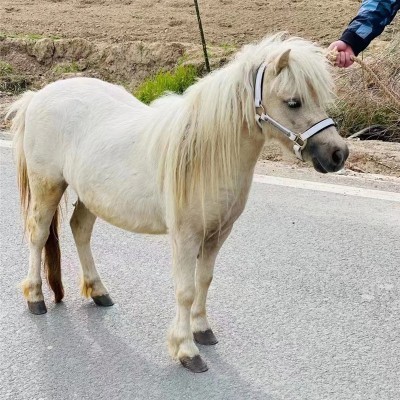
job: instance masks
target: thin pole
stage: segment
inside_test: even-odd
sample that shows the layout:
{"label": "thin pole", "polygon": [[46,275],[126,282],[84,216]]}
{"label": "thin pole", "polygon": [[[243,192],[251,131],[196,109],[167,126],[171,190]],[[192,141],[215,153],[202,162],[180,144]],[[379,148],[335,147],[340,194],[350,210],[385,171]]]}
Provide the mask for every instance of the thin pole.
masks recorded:
{"label": "thin pole", "polygon": [[200,33],[202,44],[205,61],[206,70],[209,72],[210,72],[210,66],[207,52],[206,43],[202,26],[201,18],[197,0],[194,0],[195,7]]}

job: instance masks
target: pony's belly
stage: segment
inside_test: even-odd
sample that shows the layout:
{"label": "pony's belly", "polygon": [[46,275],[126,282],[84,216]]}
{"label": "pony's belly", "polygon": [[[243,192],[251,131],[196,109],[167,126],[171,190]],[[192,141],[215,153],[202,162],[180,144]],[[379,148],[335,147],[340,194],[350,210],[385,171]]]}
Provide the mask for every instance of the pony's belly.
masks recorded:
{"label": "pony's belly", "polygon": [[108,196],[100,195],[86,189],[84,192],[78,193],[78,197],[93,214],[107,222],[122,229],[136,233],[157,234],[163,234],[168,233],[163,210],[156,197],[150,196],[142,198],[138,196],[127,198],[122,201],[120,197]]}
{"label": "pony's belly", "polygon": [[115,226],[128,231],[136,233],[147,234],[167,234],[167,228],[165,224],[161,223],[161,221],[153,221],[155,220],[150,221],[126,220],[122,220],[114,218],[111,218],[107,216],[98,215],[98,217]]}
{"label": "pony's belly", "polygon": [[96,216],[113,225],[120,228],[131,232],[147,234],[167,234],[167,227],[164,220],[157,215],[157,213],[147,214],[135,212],[129,212],[129,211],[121,213],[117,212],[110,212],[110,211],[94,205],[85,205]]}

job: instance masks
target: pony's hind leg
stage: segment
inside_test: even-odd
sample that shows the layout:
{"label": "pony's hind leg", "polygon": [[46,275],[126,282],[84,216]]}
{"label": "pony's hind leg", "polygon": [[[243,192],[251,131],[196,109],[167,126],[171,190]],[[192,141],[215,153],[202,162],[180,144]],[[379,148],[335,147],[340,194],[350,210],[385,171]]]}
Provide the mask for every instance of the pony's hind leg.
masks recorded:
{"label": "pony's hind leg", "polygon": [[201,359],[198,349],[193,340],[193,336],[190,325],[190,312],[195,296],[195,274],[196,260],[202,238],[194,237],[190,233],[187,235],[182,233],[177,235],[172,235],[173,249],[173,274],[177,306],[176,311],[176,316],[169,332],[168,341],[169,350],[172,357],[179,360],[183,366],[194,372],[203,372],[208,369],[206,363]]}
{"label": "pony's hind leg", "polygon": [[29,310],[34,314],[43,314],[47,312],[42,290],[41,268],[42,254],[43,247],[45,250],[45,267],[49,284],[55,294],[55,301],[58,302],[63,298],[63,290],[61,278],[60,252],[59,248],[57,227],[58,223],[58,205],[65,190],[66,186],[65,182],[54,182],[31,173],[29,175],[29,185],[28,189],[30,198],[27,212],[26,227],[29,243],[29,270],[26,278],[22,283],[22,287],[23,293],[28,302]]}
{"label": "pony's hind leg", "polygon": [[81,290],[82,295],[86,297],[91,297],[95,303],[100,306],[111,306],[114,304],[108,293],[106,288],[103,284],[95,266],[90,246],[90,240],[96,218],[96,216],[89,211],[82,202],[78,200],[71,218],[70,224],[77,249],[82,269]]}
{"label": "pony's hind leg", "polygon": [[218,341],[213,332],[208,321],[206,311],[206,302],[208,290],[212,280],[214,267],[216,258],[221,247],[231,231],[231,226],[221,233],[205,241],[199,253],[196,271],[196,293],[194,302],[191,309],[191,327],[195,341],[200,344],[205,345],[215,345]]}

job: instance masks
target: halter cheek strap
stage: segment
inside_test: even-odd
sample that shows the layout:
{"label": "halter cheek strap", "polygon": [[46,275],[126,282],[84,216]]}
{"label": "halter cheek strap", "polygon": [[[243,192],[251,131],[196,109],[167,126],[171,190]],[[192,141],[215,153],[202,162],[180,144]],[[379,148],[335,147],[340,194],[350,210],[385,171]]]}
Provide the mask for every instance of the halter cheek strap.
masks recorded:
{"label": "halter cheek strap", "polygon": [[255,86],[255,107],[258,108],[262,106],[262,91],[263,87],[264,73],[268,63],[264,62],[259,68],[257,72]]}
{"label": "halter cheek strap", "polygon": [[266,113],[262,103],[262,94],[264,75],[265,70],[267,66],[267,63],[263,63],[259,68],[257,72],[255,86],[255,108],[263,110],[261,114],[256,113],[256,121],[261,128],[262,122],[268,122],[288,137],[293,143],[294,141],[293,150],[297,158],[303,161],[302,152],[307,143],[307,139],[332,126],[336,126],[335,122],[331,118],[327,118],[318,122],[302,133],[301,134],[295,133],[281,124]]}

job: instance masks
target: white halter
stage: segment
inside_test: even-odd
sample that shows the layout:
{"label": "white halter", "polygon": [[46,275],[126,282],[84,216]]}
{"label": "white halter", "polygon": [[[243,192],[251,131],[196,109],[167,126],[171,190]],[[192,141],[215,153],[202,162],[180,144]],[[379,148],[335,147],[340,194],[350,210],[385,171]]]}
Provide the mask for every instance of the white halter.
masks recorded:
{"label": "white halter", "polygon": [[261,108],[263,113],[260,115],[256,113],[256,120],[261,128],[261,121],[268,122],[287,136],[291,140],[294,142],[293,149],[296,157],[303,161],[302,152],[307,143],[307,139],[320,132],[332,126],[336,125],[334,121],[330,118],[326,118],[315,124],[301,134],[295,133],[282,125],[267,114],[262,104],[262,94],[264,73],[268,63],[264,63],[258,68],[255,85],[255,105],[256,109]]}

